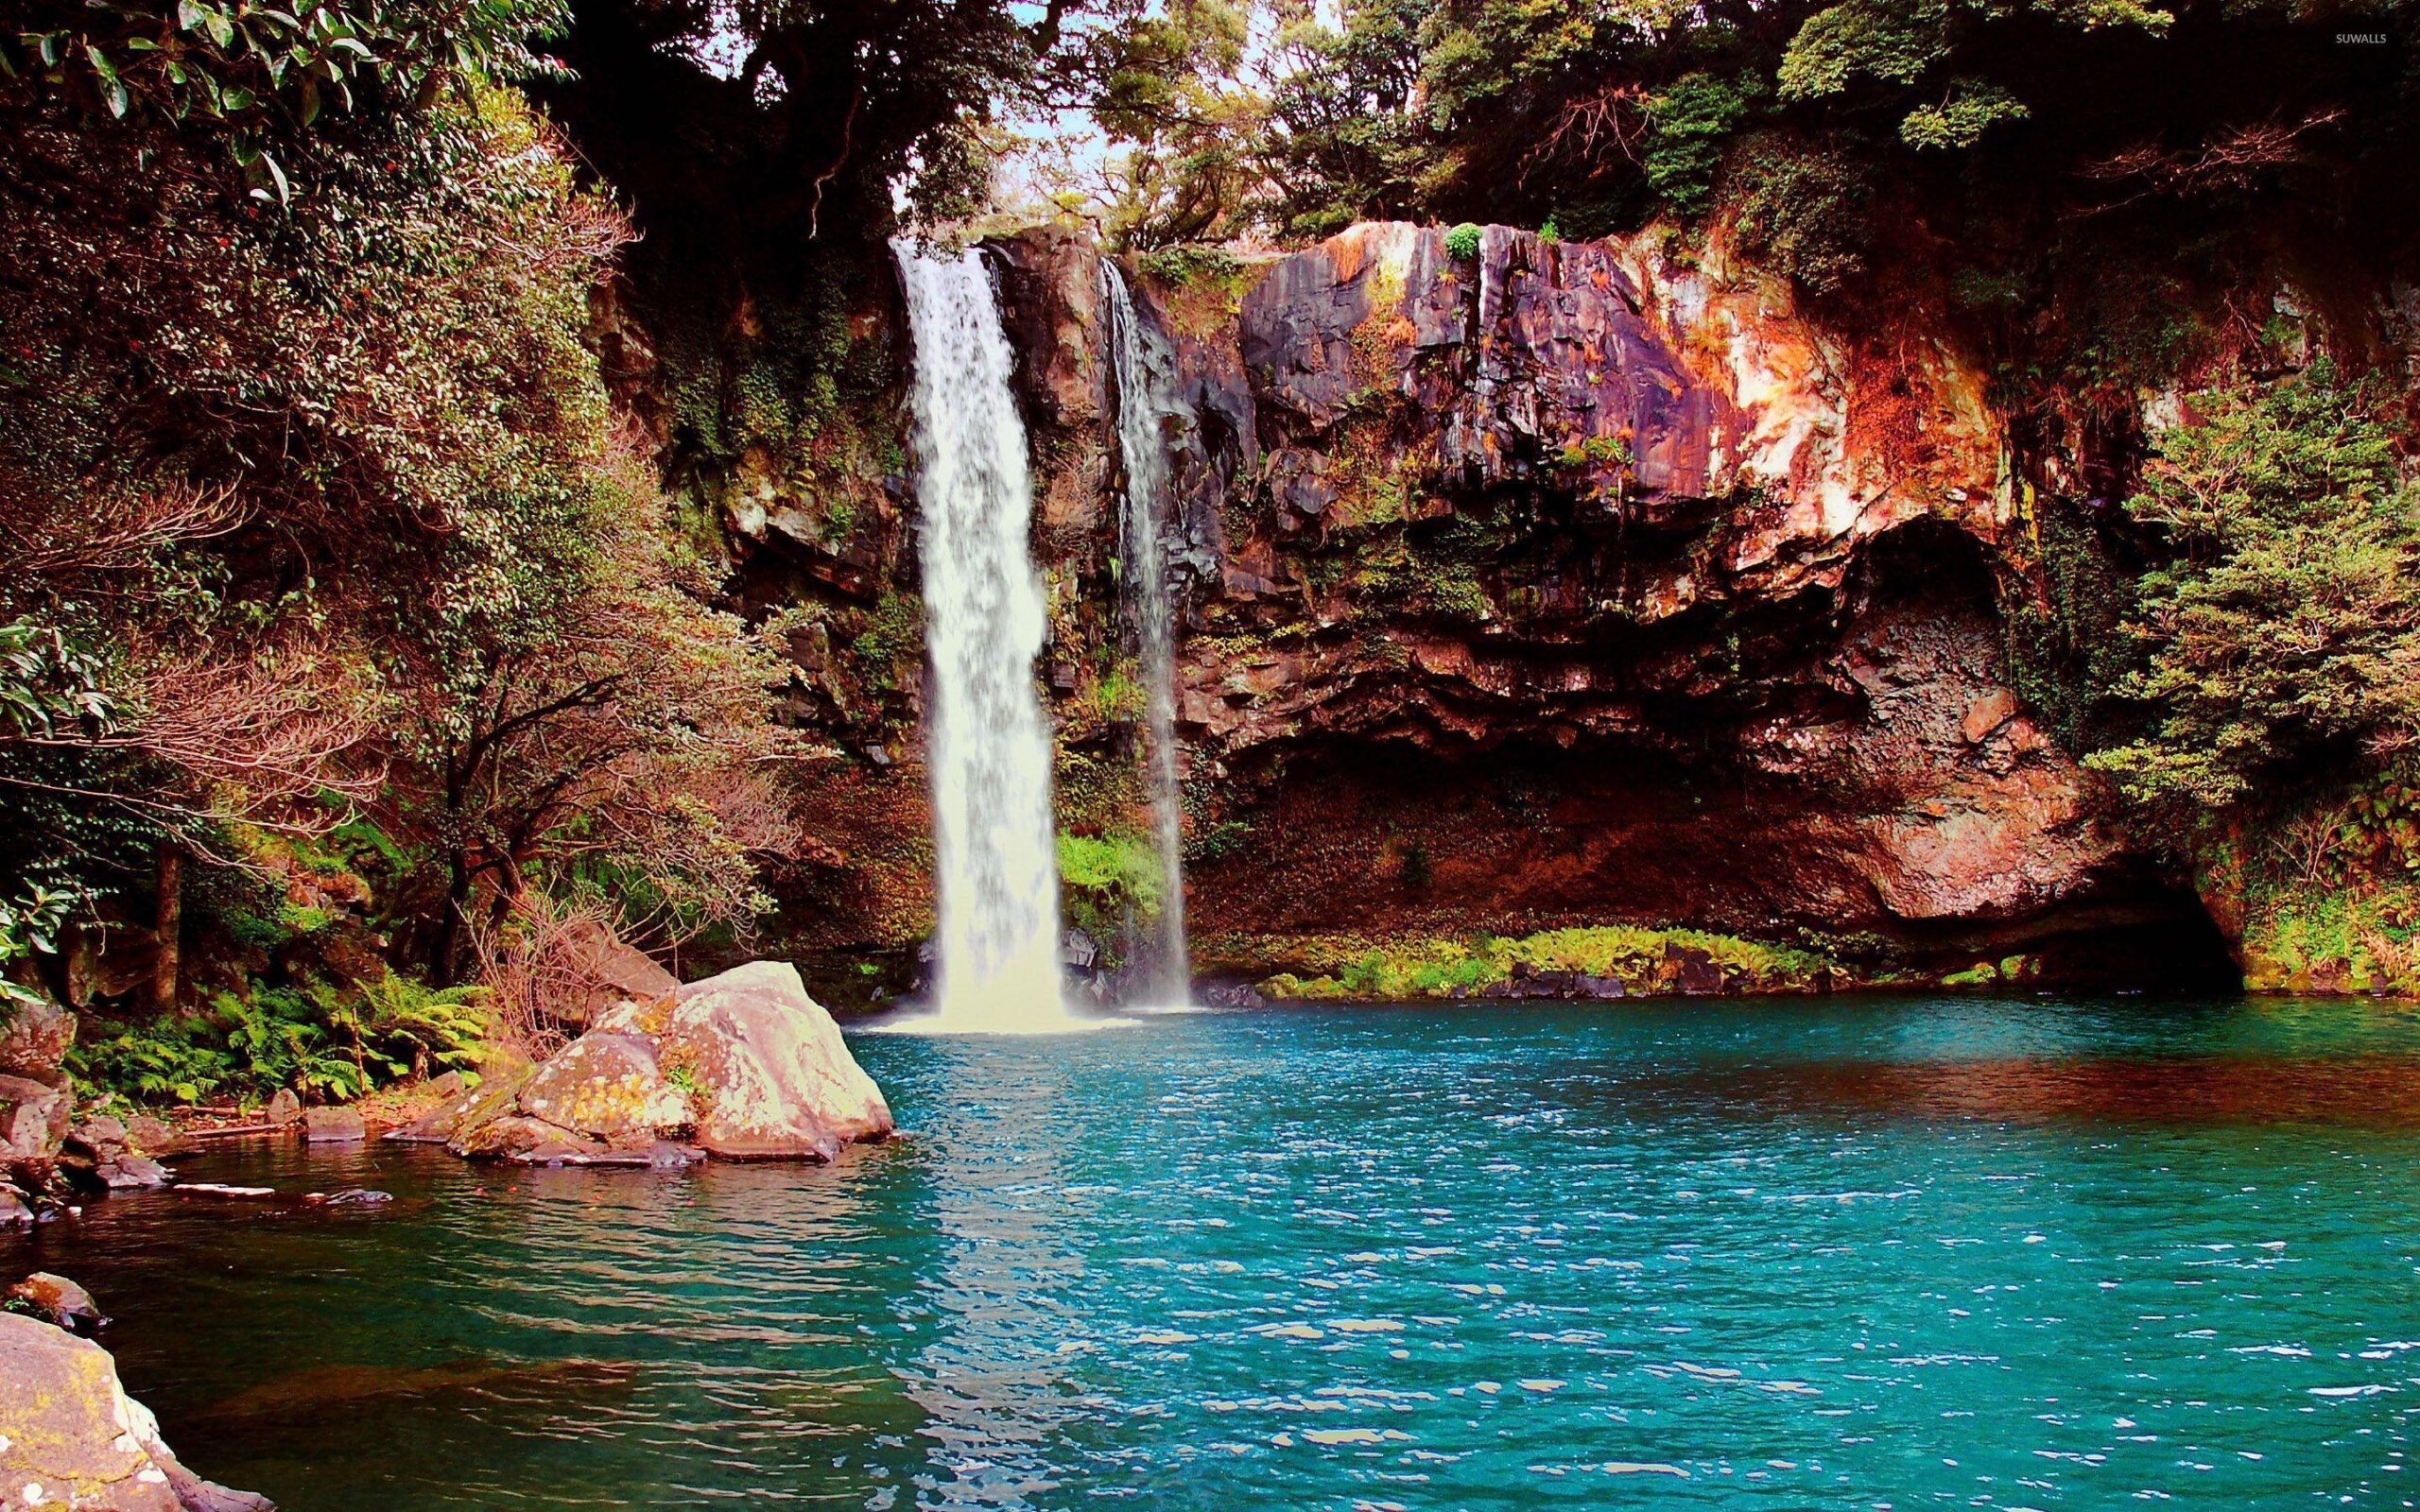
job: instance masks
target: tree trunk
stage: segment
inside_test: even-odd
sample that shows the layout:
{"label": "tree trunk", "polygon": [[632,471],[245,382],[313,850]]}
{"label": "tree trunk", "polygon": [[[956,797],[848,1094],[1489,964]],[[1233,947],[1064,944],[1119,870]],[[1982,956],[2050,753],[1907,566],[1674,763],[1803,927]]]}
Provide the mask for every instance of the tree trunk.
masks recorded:
{"label": "tree trunk", "polygon": [[456,985],[455,967],[460,945],[460,934],[471,894],[471,872],[467,858],[458,851],[447,859],[448,886],[429,963],[431,985],[442,988]]}
{"label": "tree trunk", "polygon": [[156,951],[150,985],[151,1003],[155,1012],[165,1015],[177,1010],[181,964],[182,853],[172,842],[163,842],[157,850],[157,895],[154,929]]}

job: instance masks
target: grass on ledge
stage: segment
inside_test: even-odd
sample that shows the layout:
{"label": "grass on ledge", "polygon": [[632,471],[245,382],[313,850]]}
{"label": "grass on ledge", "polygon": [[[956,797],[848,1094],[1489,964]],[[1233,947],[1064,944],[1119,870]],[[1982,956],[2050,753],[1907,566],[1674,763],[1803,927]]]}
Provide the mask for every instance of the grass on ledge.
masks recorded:
{"label": "grass on ledge", "polygon": [[1514,979],[1518,969],[1620,979],[1628,994],[1647,996],[1674,992],[1683,953],[1701,954],[1720,972],[1724,991],[1772,993],[1814,991],[1828,980],[1844,980],[1851,974],[1837,963],[1814,953],[1690,929],[1612,925],[1556,929],[1514,939],[1493,936],[1406,941],[1370,948],[1328,974],[1281,973],[1264,980],[1261,989],[1273,998],[1305,1001],[1398,1001],[1476,995]]}

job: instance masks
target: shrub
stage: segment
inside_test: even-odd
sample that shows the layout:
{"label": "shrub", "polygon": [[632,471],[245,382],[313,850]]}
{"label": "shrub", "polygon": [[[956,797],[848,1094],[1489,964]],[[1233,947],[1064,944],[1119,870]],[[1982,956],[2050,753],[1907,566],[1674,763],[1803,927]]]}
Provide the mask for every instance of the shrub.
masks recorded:
{"label": "shrub", "polygon": [[1471,261],[1478,255],[1482,234],[1481,228],[1474,223],[1464,222],[1452,227],[1446,234],[1445,245],[1449,255],[1457,261]]}
{"label": "shrub", "polygon": [[1745,139],[1734,160],[1737,236],[1741,249],[1813,295],[1834,292],[1864,270],[1865,250],[1874,234],[1868,212],[1874,194],[1869,170],[1845,155],[1784,133],[1766,132]]}
{"label": "shrub", "polygon": [[355,988],[316,984],[304,988],[255,987],[248,994],[217,993],[203,1013],[166,1016],[123,1026],[116,1033],[78,1043],[70,1053],[70,1069],[89,1091],[118,1095],[139,1104],[197,1103],[223,1094],[257,1102],[286,1087],[308,1096],[344,1102],[409,1074],[471,1065],[477,1059],[486,1037],[485,993],[477,988],[438,989],[391,974]]}
{"label": "shrub", "polygon": [[1685,75],[1651,98],[1645,110],[1650,131],[1640,160],[1648,184],[1669,209],[1683,216],[1703,212],[1711,201],[1716,177],[1729,146],[1767,94],[1763,81],[1753,73],[1725,77],[1701,72]]}

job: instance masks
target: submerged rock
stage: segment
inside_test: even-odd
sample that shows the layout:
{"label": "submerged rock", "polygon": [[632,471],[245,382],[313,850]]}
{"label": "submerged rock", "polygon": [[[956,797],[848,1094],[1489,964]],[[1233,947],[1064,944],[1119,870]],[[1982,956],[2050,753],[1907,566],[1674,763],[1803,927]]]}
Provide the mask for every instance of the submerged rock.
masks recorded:
{"label": "submerged rock", "polygon": [[852,1058],[834,1021],[805,991],[793,966],[759,961],[644,1002],[625,1001],[596,1017],[592,1028],[542,1066],[492,1072],[480,1085],[389,1139],[444,1144],[460,1156],[533,1163],[617,1164],[675,1168],[693,1162],[697,1151],[726,1160],[833,1160],[846,1143],[884,1139],[894,1126],[881,1092]]}
{"label": "submerged rock", "polygon": [[349,1188],[324,1194],[308,1194],[303,1199],[306,1205],[332,1207],[375,1207],[389,1205],[394,1201],[392,1194],[385,1191],[372,1189]]}
{"label": "submerged rock", "polygon": [[111,1355],[102,1347],[33,1318],[0,1313],[0,1481],[11,1505],[106,1509],[110,1512],[272,1512],[269,1501],[202,1480],[182,1466],[162,1440],[154,1416],[125,1393]]}
{"label": "submerged rock", "polygon": [[12,1286],[6,1295],[6,1310],[43,1321],[73,1333],[90,1337],[110,1323],[89,1293],[75,1281],[49,1272],[36,1272]]}

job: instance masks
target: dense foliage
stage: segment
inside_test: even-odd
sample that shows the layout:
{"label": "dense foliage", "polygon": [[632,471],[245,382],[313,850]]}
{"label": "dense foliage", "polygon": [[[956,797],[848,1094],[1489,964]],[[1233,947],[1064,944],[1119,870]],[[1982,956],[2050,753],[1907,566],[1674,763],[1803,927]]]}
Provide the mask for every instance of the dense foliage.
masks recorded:
{"label": "dense foliage", "polygon": [[[216,949],[185,971],[184,1003],[222,988],[208,1021],[169,1036],[221,1056],[241,1051],[231,1005],[301,1023],[280,1066],[319,1091],[351,1092],[415,1062],[390,965],[448,982],[470,959],[467,937],[531,887],[612,887],[641,928],[745,927],[757,912],[756,860],[793,839],[769,789],[769,662],[670,533],[650,465],[625,439],[585,340],[591,291],[628,237],[617,211],[576,177],[552,129],[505,80],[536,71],[530,46],[558,17],[544,8],[483,1],[457,6],[57,6],[46,29],[11,40],[0,98],[0,938],[22,978],[60,937],[58,899],[74,899],[76,925],[172,920],[179,892],[196,908],[183,932]],[[156,1073],[151,1090],[213,1086],[233,1076]],[[337,1056],[353,1073],[311,1070],[310,1055]]]}
{"label": "dense foliage", "polygon": [[2392,434],[2378,420],[2377,386],[2342,384],[2332,363],[2323,358],[2306,370],[2256,388],[2222,389],[2193,396],[2194,418],[2164,435],[2127,511],[2155,532],[2171,556],[2136,585],[2137,614],[2126,627],[2149,654],[2117,691],[2154,712],[2147,736],[2092,757],[2143,801],[2223,810],[2292,787],[2295,778],[2382,761],[2420,738],[2420,488],[2403,479]]}
{"label": "dense foliage", "polygon": [[[1841,293],[1892,262],[1948,285],[2020,366],[2153,353],[2135,270],[2100,267],[2113,308],[2090,312],[2081,249],[2169,271],[2239,272],[2243,258],[2290,244],[2320,257],[2409,234],[2411,210],[2394,185],[2414,142],[2414,94],[2407,76],[2411,9],[2398,0],[2319,7],[2052,0],[2024,8],[1955,0],[1914,6],[1841,3],[1545,5],[1516,0],[1350,0],[1331,13],[1198,0],[1115,33],[1100,119],[1123,147],[1107,218],[1138,246],[1251,232],[1298,239],[1373,216],[1554,225],[1564,236],[1595,236],[1664,218],[1739,224],[1748,249],[1815,294]],[[2340,43],[2348,28],[2386,39],[2381,47]]]}

